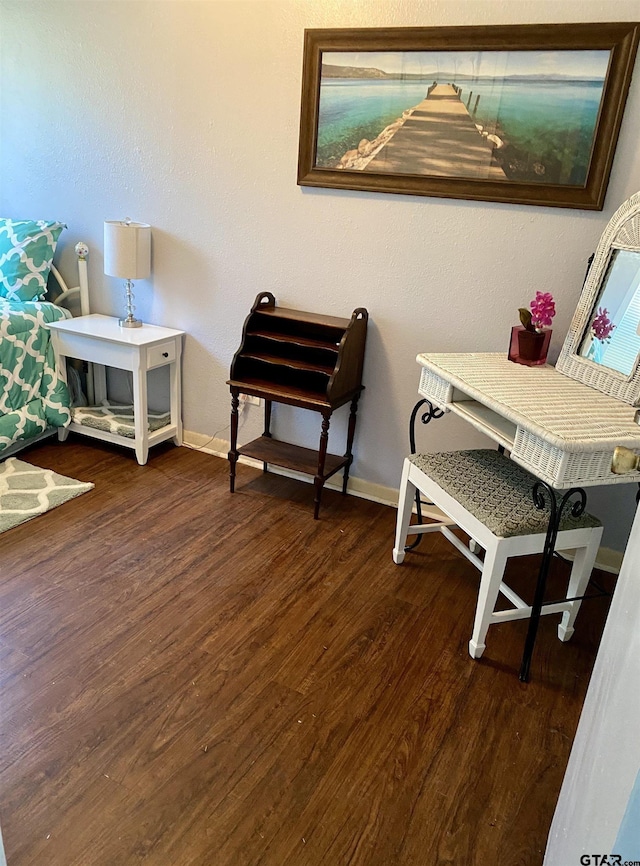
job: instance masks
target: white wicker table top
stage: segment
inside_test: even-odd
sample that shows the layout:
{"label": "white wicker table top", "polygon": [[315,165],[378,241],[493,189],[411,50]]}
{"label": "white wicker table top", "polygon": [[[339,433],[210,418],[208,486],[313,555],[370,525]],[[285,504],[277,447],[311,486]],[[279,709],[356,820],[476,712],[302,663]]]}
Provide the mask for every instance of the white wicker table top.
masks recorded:
{"label": "white wicker table top", "polygon": [[554,446],[570,452],[587,452],[620,445],[640,449],[640,426],[634,422],[635,408],[567,377],[551,366],[529,367],[511,362],[501,353],[422,353],[416,359],[418,363],[472,398],[518,426],[527,430]]}

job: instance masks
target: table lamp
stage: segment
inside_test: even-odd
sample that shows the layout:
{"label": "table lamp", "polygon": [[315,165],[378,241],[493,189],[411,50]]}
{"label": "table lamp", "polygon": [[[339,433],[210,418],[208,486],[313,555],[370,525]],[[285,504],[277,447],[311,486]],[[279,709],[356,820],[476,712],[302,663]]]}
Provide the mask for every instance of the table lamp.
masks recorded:
{"label": "table lamp", "polygon": [[141,326],[142,322],[134,317],[132,280],[148,278],[151,268],[151,225],[134,222],[127,217],[124,221],[108,220],[104,222],[104,274],[122,278],[125,282],[126,316],[118,321],[122,328],[136,328]]}

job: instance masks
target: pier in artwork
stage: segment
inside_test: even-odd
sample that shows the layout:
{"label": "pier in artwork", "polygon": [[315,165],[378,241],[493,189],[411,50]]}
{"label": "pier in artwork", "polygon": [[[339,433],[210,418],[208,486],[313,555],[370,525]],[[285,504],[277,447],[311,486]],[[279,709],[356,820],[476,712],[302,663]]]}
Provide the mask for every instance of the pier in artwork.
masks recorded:
{"label": "pier in artwork", "polygon": [[364,168],[365,171],[387,174],[409,174],[454,177],[468,177],[495,180],[506,180],[504,170],[495,163],[493,156],[494,142],[481,134],[467,108],[461,99],[460,89],[452,84],[436,84],[429,89],[425,99],[415,107],[400,127]]}

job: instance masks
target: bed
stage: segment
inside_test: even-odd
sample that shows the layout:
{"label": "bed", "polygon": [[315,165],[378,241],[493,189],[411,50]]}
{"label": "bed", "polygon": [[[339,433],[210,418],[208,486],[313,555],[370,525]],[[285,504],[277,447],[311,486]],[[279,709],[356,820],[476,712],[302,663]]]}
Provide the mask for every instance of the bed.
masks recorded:
{"label": "bed", "polygon": [[60,232],[65,228],[64,224],[40,221],[19,221],[0,219],[0,460],[68,425],[71,419],[71,400],[67,383],[56,369],[53,350],[47,325],[52,322],[72,316],[72,311],[84,315],[89,313],[87,268],[88,249],[84,243],[76,244],[79,284],[70,288],[53,263],[53,257]]}

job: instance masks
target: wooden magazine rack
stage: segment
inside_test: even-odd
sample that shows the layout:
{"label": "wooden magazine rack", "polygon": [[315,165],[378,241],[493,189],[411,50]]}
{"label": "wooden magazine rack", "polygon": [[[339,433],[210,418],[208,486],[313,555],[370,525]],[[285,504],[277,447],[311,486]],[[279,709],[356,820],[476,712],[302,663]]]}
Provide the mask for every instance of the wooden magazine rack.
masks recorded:
{"label": "wooden magazine rack", "polygon": [[[348,319],[277,307],[275,298],[270,292],[259,294],[244,324],[242,342],[232,361],[229,383],[232,396],[230,450],[228,455],[230,466],[230,491],[234,491],[237,459],[242,455],[263,461],[264,471],[271,464],[314,476],[314,518],[318,518],[322,490],[326,480],[340,470],[344,470],[342,492],[346,493],[349,471],[353,458],[352,452],[358,400],[362,389],[362,374],[368,317],[367,309],[357,308]],[[286,404],[319,412],[322,418],[319,446],[317,451],[274,439],[270,431],[273,402]],[[237,442],[239,405],[241,393],[264,399],[264,431],[262,436],[238,448]],[[345,455],[339,456],[327,452],[330,419],[333,411],[346,403],[351,403]]]}

